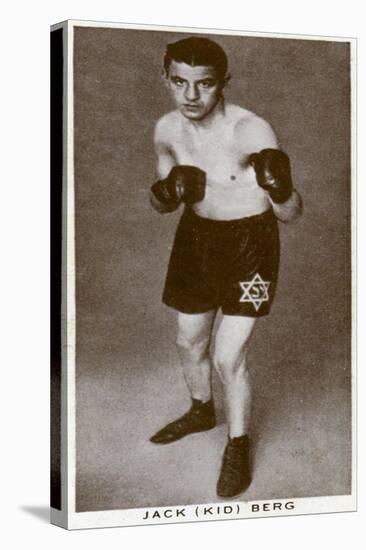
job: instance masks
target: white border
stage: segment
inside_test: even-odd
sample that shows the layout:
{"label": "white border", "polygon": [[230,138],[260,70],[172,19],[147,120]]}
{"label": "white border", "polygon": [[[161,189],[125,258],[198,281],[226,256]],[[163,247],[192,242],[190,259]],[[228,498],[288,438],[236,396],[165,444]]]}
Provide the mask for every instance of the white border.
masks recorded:
{"label": "white border", "polygon": [[350,76],[351,84],[351,252],[352,286],[351,290],[352,294],[351,304],[352,310],[352,337],[351,347],[352,379],[351,389],[352,393],[352,493],[355,497],[357,510],[357,390],[358,386],[357,381],[357,272],[356,268],[357,262],[357,183],[357,110],[357,39],[352,39],[351,44],[350,61],[351,65],[350,68],[351,72]]}
{"label": "white border", "polygon": [[[62,282],[63,296],[67,298],[62,303],[63,336],[62,341],[62,503],[62,512],[51,508],[51,522],[69,529],[80,529],[205,521],[313,514],[357,511],[356,488],[356,470],[357,466],[356,447],[356,297],[356,167],[356,71],[357,39],[352,37],[340,37],[309,35],[184,27],[75,20],[68,20],[51,26],[51,31],[64,27],[64,120],[67,130],[64,134],[64,179],[63,183],[64,197],[63,212],[66,216],[63,220],[63,265],[66,269],[63,273]],[[352,287],[353,293],[352,306],[353,310],[352,323],[352,495],[347,495],[261,501],[255,501],[255,504],[267,504],[292,502],[296,505],[293,510],[252,512],[251,507],[254,502],[239,501],[187,506],[179,505],[173,507],[145,508],[76,513],[75,508],[76,464],[75,413],[75,245],[74,174],[73,95],[73,27],[96,27],[170,31],[175,32],[213,34],[325,41],[349,42],[351,50],[352,153],[351,165],[352,173]],[[176,510],[185,508],[186,518],[177,522],[176,518],[147,520],[142,519],[147,510],[158,511],[158,515],[164,515],[164,511]],[[211,506],[215,509],[238,505],[239,509],[235,516],[226,517],[217,513],[212,516],[201,517],[196,510]]]}
{"label": "white border", "polygon": [[[89,27],[112,28],[120,28],[141,30],[162,31],[182,33],[191,33],[246,36],[259,37],[274,37],[292,39],[347,42],[357,39],[354,37],[327,36],[311,35],[301,35],[286,33],[261,32],[230,29],[205,28],[163,25],[126,23],[122,22],[96,21],[89,21],[83,20],[71,19],[66,22],[75,27]],[[51,26],[52,31],[60,23]]]}
{"label": "white border", "polygon": [[75,396],[76,392],[75,381],[76,325],[75,266],[75,208],[74,199],[75,195],[74,178],[74,75],[73,65],[74,36],[72,23],[68,21],[67,28],[67,65],[68,69],[67,88],[67,184],[67,235],[65,241],[67,241],[67,365],[67,372],[65,378],[67,382],[67,436],[68,440],[67,455],[68,468],[67,485],[67,502],[68,524],[71,520],[71,516],[75,513],[76,461],[76,407]]}
{"label": "white border", "polygon": [[[132,509],[96,512],[88,512],[76,513],[71,516],[68,528],[72,530],[79,529],[128,526],[149,525],[225,520],[287,516],[296,516],[300,515],[345,512],[356,512],[356,501],[352,496],[318,497],[311,498],[250,501],[234,501],[198,504],[186,506],[180,506],[139,509]],[[295,507],[292,509],[285,509],[278,511],[270,511],[274,504],[281,504],[282,508],[289,503]],[[257,512],[252,510],[252,506],[266,506],[268,511]],[[176,516],[176,512],[184,510],[185,517]],[[232,513],[225,514],[225,509],[232,509]],[[203,513],[211,508],[212,515]],[[144,520],[147,511],[149,509],[149,518]],[[161,519],[152,519],[153,514]],[[164,512],[168,514],[169,518],[164,518]]]}

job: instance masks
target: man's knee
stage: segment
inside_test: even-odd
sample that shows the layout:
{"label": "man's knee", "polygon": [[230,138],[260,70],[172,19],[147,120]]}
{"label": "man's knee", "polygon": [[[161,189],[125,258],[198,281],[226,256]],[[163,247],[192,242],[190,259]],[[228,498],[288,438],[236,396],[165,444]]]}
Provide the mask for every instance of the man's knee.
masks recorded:
{"label": "man's knee", "polygon": [[179,332],[176,340],[176,344],[178,348],[178,350],[189,355],[193,361],[199,362],[208,356],[209,350],[209,340],[205,334],[205,336],[199,335],[188,335],[182,332]]}
{"label": "man's knee", "polygon": [[240,350],[235,352],[232,349],[216,349],[213,358],[213,364],[223,382],[228,382],[239,377],[244,377],[248,376],[248,373],[246,357],[246,347]]}

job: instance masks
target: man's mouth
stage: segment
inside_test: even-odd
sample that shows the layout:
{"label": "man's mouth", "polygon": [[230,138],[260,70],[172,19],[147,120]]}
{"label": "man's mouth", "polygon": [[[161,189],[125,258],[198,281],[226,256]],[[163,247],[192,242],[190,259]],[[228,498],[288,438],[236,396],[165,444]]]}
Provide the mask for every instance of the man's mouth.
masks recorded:
{"label": "man's mouth", "polygon": [[189,110],[197,110],[199,107],[199,105],[184,104],[184,107]]}

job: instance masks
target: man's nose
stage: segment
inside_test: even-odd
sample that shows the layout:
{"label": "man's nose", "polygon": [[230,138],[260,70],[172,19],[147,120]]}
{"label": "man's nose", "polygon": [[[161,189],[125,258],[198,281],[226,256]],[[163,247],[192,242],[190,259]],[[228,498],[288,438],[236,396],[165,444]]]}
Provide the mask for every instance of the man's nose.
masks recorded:
{"label": "man's nose", "polygon": [[189,84],[188,84],[185,90],[185,98],[190,101],[192,101],[198,99],[199,95],[199,91],[197,86]]}

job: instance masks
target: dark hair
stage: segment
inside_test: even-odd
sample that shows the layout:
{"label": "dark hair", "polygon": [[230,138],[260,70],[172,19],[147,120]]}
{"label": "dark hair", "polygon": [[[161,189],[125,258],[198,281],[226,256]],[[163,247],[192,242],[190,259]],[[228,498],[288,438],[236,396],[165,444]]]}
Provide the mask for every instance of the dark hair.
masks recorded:
{"label": "dark hair", "polygon": [[223,49],[216,43],[210,39],[198,37],[191,37],[189,38],[180,40],[167,46],[164,58],[164,68],[167,73],[172,60],[194,66],[200,65],[205,66],[211,66],[215,69],[219,80],[224,80],[226,75],[228,64],[227,57]]}

